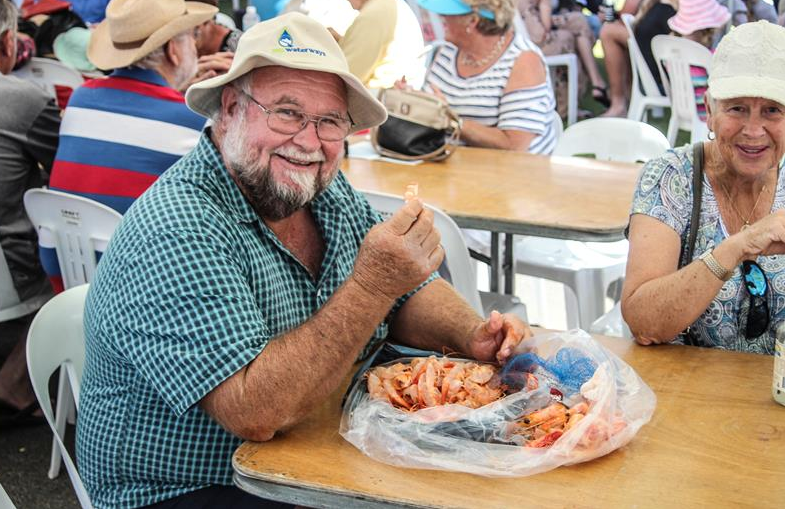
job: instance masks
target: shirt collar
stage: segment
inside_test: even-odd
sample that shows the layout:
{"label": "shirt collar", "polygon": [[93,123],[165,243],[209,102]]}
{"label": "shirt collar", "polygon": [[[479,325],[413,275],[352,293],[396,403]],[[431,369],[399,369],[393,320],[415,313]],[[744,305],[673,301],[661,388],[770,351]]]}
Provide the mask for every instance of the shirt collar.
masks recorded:
{"label": "shirt collar", "polygon": [[171,88],[167,82],[157,71],[150,69],[145,69],[137,67],[127,67],[123,68],[119,68],[114,70],[111,75],[113,77],[120,77],[129,78],[166,87]]}
{"label": "shirt collar", "polygon": [[[191,154],[205,168],[211,169],[215,173],[216,190],[232,215],[237,222],[245,223],[257,221],[261,219],[245,197],[225,166],[222,156],[210,138],[211,129],[207,128],[202,134],[198,143]],[[335,178],[323,193],[311,203],[312,212],[318,217],[326,210],[340,210],[344,208],[349,197],[344,187],[339,184],[339,180],[346,180],[340,171]]]}

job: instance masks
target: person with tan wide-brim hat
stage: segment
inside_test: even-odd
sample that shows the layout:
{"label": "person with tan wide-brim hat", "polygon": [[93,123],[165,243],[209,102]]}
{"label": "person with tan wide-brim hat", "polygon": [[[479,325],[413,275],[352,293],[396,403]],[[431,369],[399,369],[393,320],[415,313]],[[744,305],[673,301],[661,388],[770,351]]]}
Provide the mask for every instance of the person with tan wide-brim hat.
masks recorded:
{"label": "person with tan wide-brim hat", "polygon": [[113,0],[107,5],[106,17],[94,30],[88,48],[88,58],[98,69],[113,69],[127,66],[141,59],[163,45],[175,36],[189,29],[196,27],[216,14],[217,8],[204,3],[178,0]]}
{"label": "person with tan wide-brim hat", "polygon": [[185,105],[182,93],[195,78],[199,66],[195,39],[198,25],[218,11],[214,6],[177,0],[113,0],[108,4],[106,19],[90,34],[87,52],[89,62],[101,69],[113,69],[111,75],[76,89],[64,113],[59,146],[49,185],[59,191],[87,196],[122,213],[172,164],[196,145],[205,121]]}
{"label": "person with tan wide-brim hat", "polygon": [[777,331],[785,320],[783,279],[785,275],[785,175],[782,170],[785,144],[785,28],[762,20],[733,28],[721,40],[712,58],[705,97],[708,133],[706,140],[674,149],[644,165],[633,201],[629,230],[630,249],[621,303],[622,315],[640,344],[673,342],[770,355],[774,354]]}
{"label": "person with tan wide-brim hat", "polygon": [[[351,73],[337,43],[322,25],[297,12],[257,24],[242,36],[230,71],[190,87],[185,97],[190,108],[214,120],[193,150],[178,161],[127,211],[100,263],[101,274],[91,283],[85,315],[86,357],[77,449],[86,490],[101,497],[100,508],[118,494],[135,493],[138,506],[172,500],[166,507],[252,507],[272,507],[232,486],[231,455],[241,440],[274,440],[277,433],[297,425],[333,391],[337,390],[357,359],[388,336],[409,345],[439,350],[443,347],[485,360],[505,360],[530,329],[519,319],[495,312],[485,321],[435,272],[444,256],[431,211],[413,197],[385,222],[339,170],[348,133],[384,122],[387,111]],[[120,446],[125,453],[122,462],[104,461]]]}

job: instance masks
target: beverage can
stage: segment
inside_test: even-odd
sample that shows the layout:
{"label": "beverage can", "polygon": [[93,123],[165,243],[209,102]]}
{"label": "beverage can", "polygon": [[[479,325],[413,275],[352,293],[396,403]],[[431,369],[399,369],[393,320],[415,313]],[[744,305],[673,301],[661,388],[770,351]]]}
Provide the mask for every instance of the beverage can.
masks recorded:
{"label": "beverage can", "polygon": [[772,393],[774,400],[785,406],[785,324],[778,326],[775,343],[774,362],[772,389]]}

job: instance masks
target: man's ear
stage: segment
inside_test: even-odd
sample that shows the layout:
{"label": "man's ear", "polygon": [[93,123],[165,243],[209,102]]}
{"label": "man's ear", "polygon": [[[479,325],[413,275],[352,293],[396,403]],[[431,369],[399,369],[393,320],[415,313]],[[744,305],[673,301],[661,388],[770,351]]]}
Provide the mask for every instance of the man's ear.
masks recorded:
{"label": "man's ear", "polygon": [[10,29],[0,34],[0,55],[4,58],[10,58],[12,55],[15,48],[16,42],[15,33]]}
{"label": "man's ear", "polygon": [[178,67],[181,62],[181,58],[180,49],[176,40],[171,38],[164,46],[164,50],[165,56],[170,62],[174,67]]}
{"label": "man's ear", "polygon": [[229,119],[233,118],[237,112],[237,108],[240,106],[238,102],[238,91],[232,86],[224,86],[221,93],[221,108],[222,118]]}

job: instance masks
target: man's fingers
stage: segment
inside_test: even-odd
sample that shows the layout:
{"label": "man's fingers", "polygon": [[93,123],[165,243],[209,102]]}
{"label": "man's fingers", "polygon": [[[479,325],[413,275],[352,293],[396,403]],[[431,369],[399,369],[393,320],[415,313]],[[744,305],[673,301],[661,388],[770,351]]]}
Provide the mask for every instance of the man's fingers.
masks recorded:
{"label": "man's fingers", "polygon": [[501,314],[497,311],[493,309],[484,324],[484,328],[486,333],[491,334],[496,334],[500,329],[503,323]]}
{"label": "man's fingers", "polygon": [[431,252],[436,246],[440,244],[441,239],[441,235],[437,229],[433,228],[431,231],[420,244],[422,248],[425,252]]}
{"label": "man's fingers", "polygon": [[428,257],[428,261],[430,269],[430,272],[437,270],[441,264],[444,258],[445,253],[442,245],[438,244],[430,253]]}
{"label": "man's fingers", "polygon": [[415,199],[406,203],[399,209],[387,221],[388,228],[396,235],[402,235],[406,234],[418,218],[423,209],[423,205],[420,199]]}
{"label": "man's fingers", "polygon": [[412,225],[410,229],[406,234],[407,240],[408,241],[417,246],[421,245],[430,233],[434,230],[433,223],[433,211],[424,207],[416,221]]}

